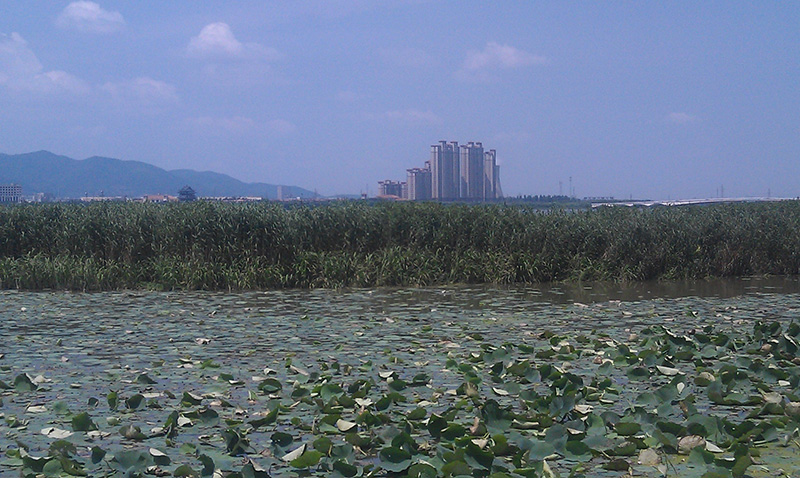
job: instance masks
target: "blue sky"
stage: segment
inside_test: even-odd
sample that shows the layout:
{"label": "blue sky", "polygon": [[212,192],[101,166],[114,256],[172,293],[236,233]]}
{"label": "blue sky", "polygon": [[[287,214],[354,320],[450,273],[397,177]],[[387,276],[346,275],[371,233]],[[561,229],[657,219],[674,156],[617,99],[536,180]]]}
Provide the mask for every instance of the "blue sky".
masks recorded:
{"label": "blue sky", "polygon": [[96,155],[143,161],[168,169],[187,168],[223,172],[243,180],[302,186],[324,194],[376,192],[378,179],[405,179],[406,168],[421,167],[438,140],[477,141],[497,151],[504,194],[555,194],[568,191],[570,176],[576,195],[667,199],[716,196],[723,187],[725,196],[800,196],[800,2],[535,2],[330,0],[203,2],[177,0],[166,2],[101,1],[0,1],[0,153],[20,153],[44,149],[80,159]]}

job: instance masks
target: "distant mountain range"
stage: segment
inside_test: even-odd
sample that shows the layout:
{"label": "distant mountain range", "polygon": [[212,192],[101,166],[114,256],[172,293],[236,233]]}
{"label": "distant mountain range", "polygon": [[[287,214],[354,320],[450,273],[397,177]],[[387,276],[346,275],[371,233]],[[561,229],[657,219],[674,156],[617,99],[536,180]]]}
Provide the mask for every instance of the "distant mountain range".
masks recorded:
{"label": "distant mountain range", "polygon": [[[262,183],[246,183],[226,175],[213,172],[200,172],[188,169],[166,170],[143,162],[100,157],[78,160],[44,151],[11,155],[0,153],[0,184],[18,184],[22,186],[24,195],[47,192],[57,198],[77,198],[85,196],[123,196],[131,198],[151,194],[161,194],[177,196],[180,189],[187,185],[194,189],[199,197],[239,196],[260,197],[270,199],[277,198],[277,185]],[[314,198],[315,192],[294,186],[283,186],[283,197]]]}

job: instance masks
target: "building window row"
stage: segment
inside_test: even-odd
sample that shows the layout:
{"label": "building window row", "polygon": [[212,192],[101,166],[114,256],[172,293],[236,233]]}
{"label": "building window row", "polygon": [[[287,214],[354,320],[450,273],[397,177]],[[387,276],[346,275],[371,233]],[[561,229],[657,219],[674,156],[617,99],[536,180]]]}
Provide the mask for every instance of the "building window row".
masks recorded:
{"label": "building window row", "polygon": [[14,203],[21,202],[22,198],[22,189],[21,185],[13,184],[8,185],[0,185],[0,203]]}

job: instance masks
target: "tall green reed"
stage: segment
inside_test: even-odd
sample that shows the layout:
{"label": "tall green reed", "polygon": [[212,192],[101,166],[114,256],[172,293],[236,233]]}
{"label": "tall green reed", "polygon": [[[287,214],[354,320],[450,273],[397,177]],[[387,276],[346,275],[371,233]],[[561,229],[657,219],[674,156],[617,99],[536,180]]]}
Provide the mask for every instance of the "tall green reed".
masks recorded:
{"label": "tall green reed", "polygon": [[335,203],[323,205],[233,204],[200,201],[186,204],[101,203],[86,205],[52,204],[0,207],[0,288],[97,290],[139,288],[233,290],[291,287],[320,287],[421,285],[452,283],[500,283],[593,280],[629,281],[765,274],[797,274],[800,270],[800,202],[787,202],[645,209],[614,208],[584,211],[541,210],[518,205],[472,205],[425,203]]}

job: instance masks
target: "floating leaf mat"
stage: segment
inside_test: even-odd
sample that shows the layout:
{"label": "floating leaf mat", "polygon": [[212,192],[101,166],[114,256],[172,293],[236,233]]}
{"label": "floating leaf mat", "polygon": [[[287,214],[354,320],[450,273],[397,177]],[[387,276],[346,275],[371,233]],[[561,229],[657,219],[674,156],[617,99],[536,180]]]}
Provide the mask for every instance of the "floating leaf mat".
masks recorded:
{"label": "floating leaf mat", "polygon": [[0,475],[29,477],[92,476],[264,477],[269,476],[549,477],[562,476],[798,476],[800,465],[800,294],[755,292],[728,298],[691,297],[583,304],[545,302],[532,290],[455,287],[444,289],[274,291],[265,293],[0,293]]}

